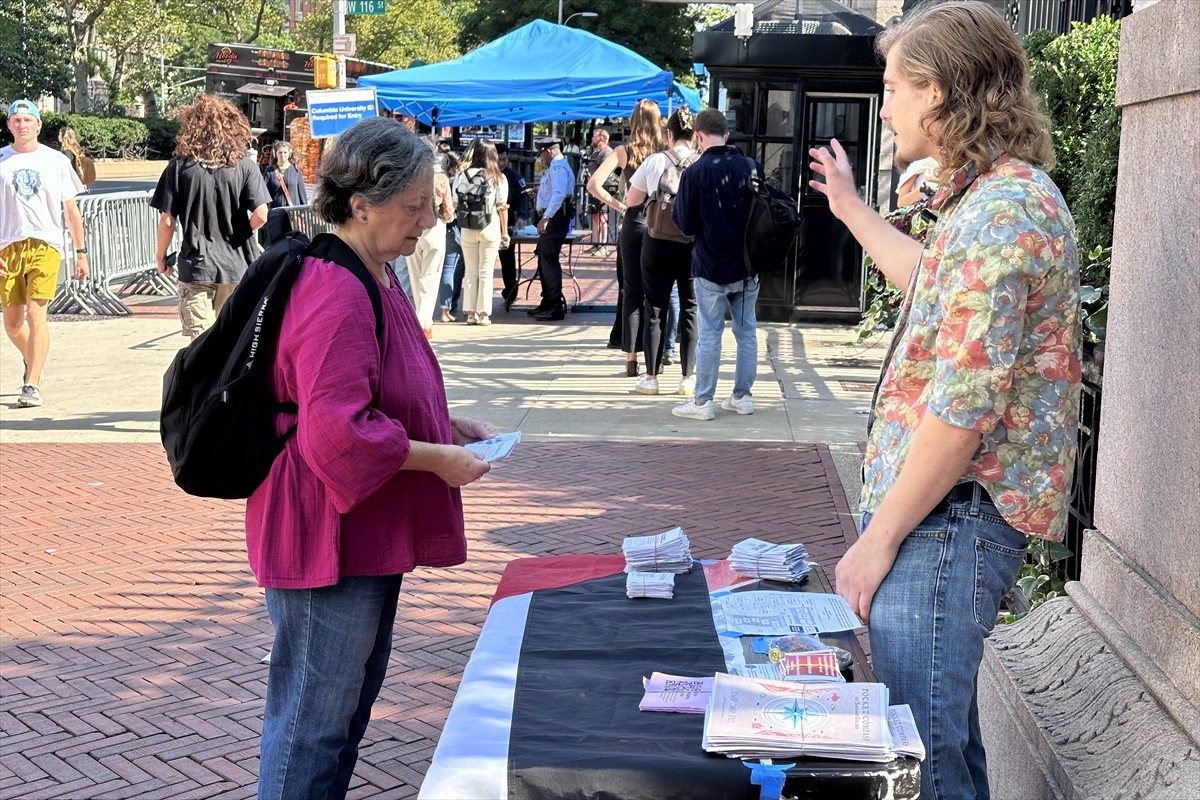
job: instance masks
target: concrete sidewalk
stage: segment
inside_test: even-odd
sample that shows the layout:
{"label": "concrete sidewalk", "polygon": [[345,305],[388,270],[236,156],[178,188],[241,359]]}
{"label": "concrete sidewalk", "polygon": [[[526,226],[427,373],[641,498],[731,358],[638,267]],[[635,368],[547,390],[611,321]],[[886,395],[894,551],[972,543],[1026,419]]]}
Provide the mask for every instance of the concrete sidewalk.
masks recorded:
{"label": "concrete sidewalk", "polygon": [[[44,408],[14,408],[22,363],[10,344],[0,345],[0,613],[3,758],[0,762],[0,796],[27,798],[253,798],[266,671],[260,660],[270,647],[271,626],[245,559],[241,503],[190,498],[174,487],[156,434],[162,371],[182,344],[172,298],[136,298],[132,318],[54,320]],[[605,348],[612,314],[578,314],[555,326],[500,309],[492,327],[438,324],[432,342],[444,369],[452,409],[525,434],[514,455],[464,492],[470,555],[467,564],[450,570],[420,570],[406,577],[389,674],[363,748],[351,794],[355,798],[415,798],[500,572],[513,557],[619,551],[621,537],[684,525],[699,557],[724,557],[734,542],[749,536],[802,541],[830,572],[855,535],[851,505],[864,421],[880,350],[843,347],[848,328],[762,325],[755,415],[720,413],[712,423],[676,419],[668,412],[679,397],[633,394],[621,353]],[[577,270],[585,303],[601,306],[614,300],[612,265],[582,259]],[[729,392],[728,370],[718,389]]]}

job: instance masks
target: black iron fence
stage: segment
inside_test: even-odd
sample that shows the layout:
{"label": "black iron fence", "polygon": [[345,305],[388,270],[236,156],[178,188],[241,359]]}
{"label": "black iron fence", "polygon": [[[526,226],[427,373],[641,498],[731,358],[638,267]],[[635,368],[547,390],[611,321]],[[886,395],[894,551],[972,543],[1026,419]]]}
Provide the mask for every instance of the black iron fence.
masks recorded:
{"label": "black iron fence", "polygon": [[1062,35],[1068,31],[1072,22],[1088,22],[1102,15],[1117,19],[1131,14],[1133,0],[1006,0],[1005,15],[1012,29],[1020,38],[1035,30],[1046,29]]}
{"label": "black iron fence", "polygon": [[1080,403],[1080,416],[1076,462],[1068,509],[1067,531],[1064,543],[1071,551],[1071,556],[1056,564],[1056,576],[1068,580],[1080,579],[1082,539],[1084,531],[1093,527],[1098,441],[1101,417],[1102,375],[1102,349],[1100,358],[1089,348],[1085,353]]}

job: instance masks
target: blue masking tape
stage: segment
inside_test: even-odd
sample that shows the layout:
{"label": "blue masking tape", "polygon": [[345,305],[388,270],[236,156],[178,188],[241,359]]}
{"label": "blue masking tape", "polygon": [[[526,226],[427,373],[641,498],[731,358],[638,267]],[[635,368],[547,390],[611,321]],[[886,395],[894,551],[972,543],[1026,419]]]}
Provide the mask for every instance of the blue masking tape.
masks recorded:
{"label": "blue masking tape", "polygon": [[760,800],[780,800],[785,782],[787,769],[796,766],[793,764],[754,763],[746,761],[742,762],[751,769],[751,784],[760,785]]}

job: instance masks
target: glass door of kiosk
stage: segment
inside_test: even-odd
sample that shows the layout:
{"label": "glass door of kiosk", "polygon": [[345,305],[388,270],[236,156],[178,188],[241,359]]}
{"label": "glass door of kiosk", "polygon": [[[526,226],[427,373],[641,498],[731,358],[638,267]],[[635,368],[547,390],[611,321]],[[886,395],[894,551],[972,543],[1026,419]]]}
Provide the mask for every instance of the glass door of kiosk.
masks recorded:
{"label": "glass door of kiosk", "polygon": [[[803,245],[797,264],[795,306],[796,310],[862,310],[862,289],[865,279],[862,249],[844,225],[831,214],[826,197],[820,191],[809,186],[809,180],[824,180],[810,169],[811,159],[805,157],[801,166],[800,205],[804,220]],[[869,206],[875,206],[876,166],[878,159],[878,96],[810,92],[806,94],[803,124],[803,153],[814,147],[824,147],[833,152],[831,141],[835,138],[845,150],[861,196]]]}
{"label": "glass door of kiosk", "polygon": [[829,212],[825,196],[807,184],[813,177],[808,152],[811,147],[828,147],[835,137],[846,150],[862,195],[870,205],[875,201],[878,155],[878,94],[818,91],[814,83],[830,84],[828,80],[769,78],[744,79],[717,77],[717,107],[725,113],[729,124],[729,142],[762,163],[767,182],[795,197],[804,219],[802,231],[784,274],[764,276],[759,297],[759,313],[768,319],[791,319],[815,312],[853,317],[862,311],[863,262],[861,249],[843,224]]}

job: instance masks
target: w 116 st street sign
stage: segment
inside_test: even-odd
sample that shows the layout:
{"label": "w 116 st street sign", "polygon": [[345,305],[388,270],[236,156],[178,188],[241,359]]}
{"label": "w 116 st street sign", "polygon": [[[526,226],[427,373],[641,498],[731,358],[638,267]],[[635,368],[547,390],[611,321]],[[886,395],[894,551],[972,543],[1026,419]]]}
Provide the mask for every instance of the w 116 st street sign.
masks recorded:
{"label": "w 116 st street sign", "polygon": [[386,13],[387,4],[387,0],[346,0],[346,14],[351,15],[382,15]]}

